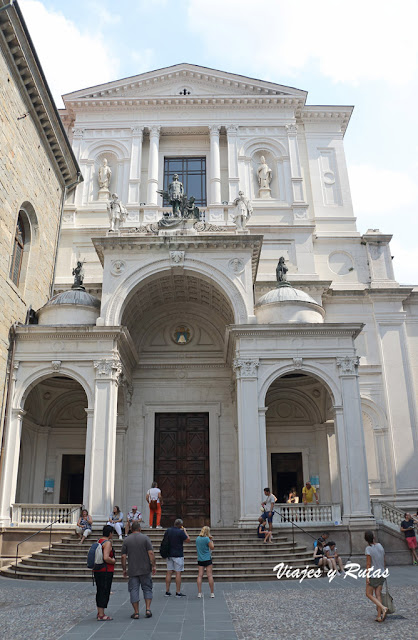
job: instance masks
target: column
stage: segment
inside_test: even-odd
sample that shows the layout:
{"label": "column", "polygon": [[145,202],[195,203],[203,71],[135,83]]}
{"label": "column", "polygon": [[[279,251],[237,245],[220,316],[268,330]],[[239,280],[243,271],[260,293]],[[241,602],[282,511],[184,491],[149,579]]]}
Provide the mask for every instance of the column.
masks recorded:
{"label": "column", "polygon": [[339,456],[343,509],[343,523],[373,518],[371,513],[364,434],[362,419],[360,393],[358,381],[358,366],[359,358],[355,356],[347,356],[342,358],[337,358],[337,365],[340,371],[339,375],[342,398],[342,407],[335,407],[335,426],[337,437],[337,444]]}
{"label": "column", "polygon": [[258,412],[258,417],[260,444],[260,460],[261,482],[262,488],[269,486],[268,475],[267,445],[266,442],[266,413],[269,407],[259,407]]}
{"label": "column", "polygon": [[92,419],[88,418],[86,444],[86,458],[90,456],[89,465],[86,475],[85,482],[85,503],[94,520],[101,521],[106,521],[112,509],[114,498],[116,443],[116,430],[118,385],[122,372],[121,362],[116,357],[93,362],[96,370],[94,408]]}
{"label": "column", "polygon": [[36,445],[34,455],[34,460],[36,460],[36,464],[34,465],[32,501],[35,503],[43,503],[44,499],[44,487],[46,466],[48,445],[48,440],[51,429],[51,427],[45,426],[40,426],[37,431],[36,440]]}
{"label": "column", "polygon": [[255,427],[258,423],[258,376],[257,371],[259,364],[258,358],[235,358],[233,365],[237,382],[238,447],[239,478],[240,484],[240,510],[239,525],[244,527],[255,522],[259,515],[263,492],[261,459],[266,460],[265,444],[263,453],[260,435],[260,428]]}
{"label": "column", "polygon": [[[84,129],[79,127],[73,128],[73,135],[72,146],[75,157],[77,161],[81,166],[80,158],[82,150],[83,139],[84,133]],[[69,201],[74,202],[78,206],[82,206],[83,194],[85,187],[85,185],[82,181],[70,195]]]}
{"label": "column", "polygon": [[[0,493],[0,525],[9,526],[11,521],[11,505],[15,502],[20,450],[21,440],[22,422],[26,411],[19,408],[12,408],[10,412],[6,427],[6,431],[4,453],[3,463],[1,472]],[[13,397],[12,389],[9,397]]]}
{"label": "column", "polygon": [[158,205],[157,199],[158,179],[159,144],[161,127],[155,125],[149,128],[149,152],[148,175],[148,181],[147,204],[150,205]]}
{"label": "column", "polygon": [[130,168],[129,178],[128,195],[128,204],[139,204],[140,198],[141,168],[143,133],[144,127],[134,127],[131,129],[132,135]]}
{"label": "column", "polygon": [[338,455],[334,422],[326,422],[327,444],[329,463],[329,467],[331,491],[331,500],[332,504],[341,504],[341,494],[340,477],[338,465]]}
{"label": "column", "polygon": [[[239,189],[238,155],[238,147],[237,143],[238,139],[238,125],[229,125],[226,127],[227,135],[228,161],[229,198],[229,203],[233,202],[238,195]],[[250,197],[252,195],[246,194]]]}
{"label": "column", "polygon": [[116,458],[118,461],[115,471],[115,503],[119,505],[123,504],[127,504],[126,500],[127,498],[126,494],[127,470],[127,463],[125,441],[126,439],[127,425],[118,425],[116,432]]}
{"label": "column", "polygon": [[303,180],[301,170],[297,137],[297,133],[298,129],[297,125],[291,124],[286,126],[288,138],[289,153],[291,173],[292,190],[293,200],[294,203],[300,203],[305,201],[303,190]]}
{"label": "column", "polygon": [[209,126],[210,138],[210,165],[211,169],[210,174],[210,204],[221,204],[221,183],[220,160],[219,134],[220,130],[220,126],[216,125]]}

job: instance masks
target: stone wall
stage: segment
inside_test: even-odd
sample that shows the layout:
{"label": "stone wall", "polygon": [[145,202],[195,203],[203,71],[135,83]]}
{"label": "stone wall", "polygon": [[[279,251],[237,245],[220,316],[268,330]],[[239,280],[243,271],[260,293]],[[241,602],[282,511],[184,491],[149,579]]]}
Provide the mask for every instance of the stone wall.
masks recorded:
{"label": "stone wall", "polygon": [[[3,386],[6,367],[9,329],[14,322],[24,322],[29,304],[36,310],[47,301],[53,272],[55,249],[57,239],[63,186],[57,175],[54,165],[44,145],[32,115],[27,115],[28,107],[4,58],[0,56],[0,76],[2,80],[0,88],[0,290],[0,385]],[[9,277],[11,254],[19,209],[27,202],[31,213],[31,240],[25,279],[16,287]]]}

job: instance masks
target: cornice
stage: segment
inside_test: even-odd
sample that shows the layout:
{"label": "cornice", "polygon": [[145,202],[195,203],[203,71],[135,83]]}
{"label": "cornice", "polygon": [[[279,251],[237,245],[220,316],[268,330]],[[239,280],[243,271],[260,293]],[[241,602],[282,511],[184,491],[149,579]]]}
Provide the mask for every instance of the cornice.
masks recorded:
{"label": "cornice", "polygon": [[300,323],[292,325],[287,324],[267,325],[231,325],[227,327],[227,331],[231,336],[238,337],[281,337],[292,336],[323,337],[321,336],[357,337],[365,325],[362,323],[320,323],[316,324],[306,323]]}
{"label": "cornice", "polygon": [[341,131],[345,132],[354,109],[354,106],[320,106],[311,105],[302,107],[298,122],[323,122],[329,120],[336,120],[341,122]]}
{"label": "cornice", "polygon": [[[0,46],[12,70],[25,99],[29,106],[29,112],[33,120],[55,166],[57,172],[61,177],[64,185],[68,186],[76,181],[78,174],[82,178],[79,167],[73,152],[57,109],[50,91],[22,14],[16,1],[13,5],[0,13]],[[7,0],[0,0],[0,8],[7,6]]]}

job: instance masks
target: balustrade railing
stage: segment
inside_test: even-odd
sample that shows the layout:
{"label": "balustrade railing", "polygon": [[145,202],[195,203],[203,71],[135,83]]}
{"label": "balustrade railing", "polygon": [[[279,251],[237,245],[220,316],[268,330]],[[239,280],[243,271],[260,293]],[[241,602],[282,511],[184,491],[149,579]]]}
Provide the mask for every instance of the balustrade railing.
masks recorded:
{"label": "balustrade railing", "polygon": [[405,510],[401,509],[382,501],[376,500],[372,500],[372,510],[377,522],[383,522],[399,531],[401,523],[405,518],[404,517]]}
{"label": "balustrade railing", "polygon": [[294,522],[303,526],[313,526],[324,525],[341,524],[341,508],[339,504],[310,504],[306,505],[302,504],[286,504],[276,503],[274,508],[280,517],[275,519],[274,526],[285,527]]}
{"label": "balustrade railing", "polygon": [[76,504],[23,504],[21,503],[12,505],[12,522],[13,526],[38,526],[47,525],[53,521],[56,521],[56,526],[61,528],[76,525],[80,513],[76,510],[81,506]]}

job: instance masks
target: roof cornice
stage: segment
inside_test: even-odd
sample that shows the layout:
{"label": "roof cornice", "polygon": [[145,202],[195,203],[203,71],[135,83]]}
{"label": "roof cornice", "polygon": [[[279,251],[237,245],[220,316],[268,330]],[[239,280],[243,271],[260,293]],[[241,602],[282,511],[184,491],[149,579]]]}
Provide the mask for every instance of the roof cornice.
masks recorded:
{"label": "roof cornice", "polygon": [[[17,1],[0,13],[0,47],[20,89],[25,102],[47,150],[63,183],[67,187],[76,182],[78,175],[81,176],[79,167],[66,134],[25,22]],[[7,0],[0,0],[0,9],[8,4]]]}

